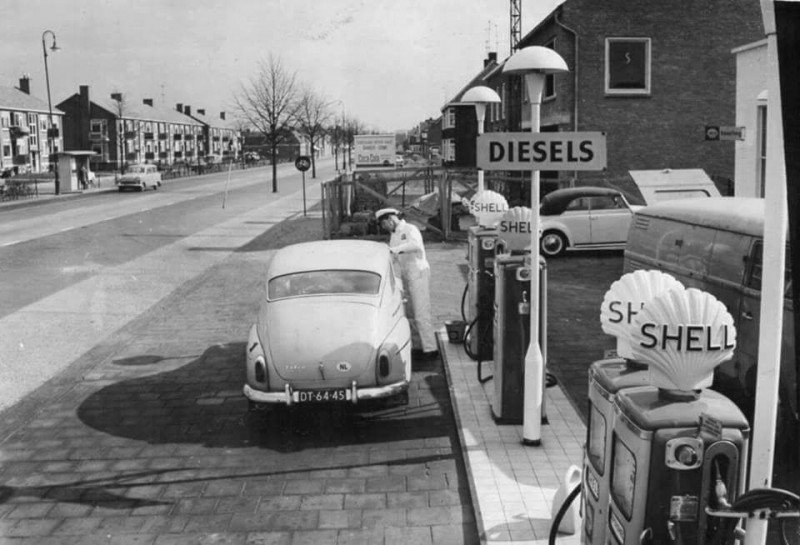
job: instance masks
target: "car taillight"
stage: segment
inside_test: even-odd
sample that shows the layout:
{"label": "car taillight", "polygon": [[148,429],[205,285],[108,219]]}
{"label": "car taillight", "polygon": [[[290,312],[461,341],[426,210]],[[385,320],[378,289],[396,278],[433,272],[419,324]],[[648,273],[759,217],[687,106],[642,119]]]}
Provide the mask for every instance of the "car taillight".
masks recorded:
{"label": "car taillight", "polygon": [[266,362],[263,356],[258,356],[254,363],[254,377],[257,382],[261,383],[266,384],[268,375],[267,374]]}
{"label": "car taillight", "polygon": [[389,357],[385,354],[380,354],[378,361],[378,371],[379,377],[383,378],[389,375],[390,369],[390,362]]}

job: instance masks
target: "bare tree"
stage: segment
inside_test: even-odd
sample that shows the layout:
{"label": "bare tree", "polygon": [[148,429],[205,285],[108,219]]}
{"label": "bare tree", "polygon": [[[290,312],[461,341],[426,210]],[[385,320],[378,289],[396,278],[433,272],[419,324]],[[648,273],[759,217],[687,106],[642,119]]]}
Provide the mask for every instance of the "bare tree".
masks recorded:
{"label": "bare tree", "polygon": [[326,127],[333,115],[330,102],[328,103],[310,89],[306,89],[303,93],[297,115],[297,131],[307,139],[311,148],[312,172],[312,178],[316,178],[316,145],[324,140],[326,133]]}
{"label": "bare tree", "polygon": [[277,192],[277,153],[279,145],[291,134],[296,122],[298,109],[301,103],[295,72],[290,72],[284,68],[280,58],[270,55],[268,60],[259,62],[257,71],[247,84],[242,84],[240,91],[234,98],[235,106],[240,116],[247,120],[254,128],[264,136],[271,153],[272,175],[272,192]]}

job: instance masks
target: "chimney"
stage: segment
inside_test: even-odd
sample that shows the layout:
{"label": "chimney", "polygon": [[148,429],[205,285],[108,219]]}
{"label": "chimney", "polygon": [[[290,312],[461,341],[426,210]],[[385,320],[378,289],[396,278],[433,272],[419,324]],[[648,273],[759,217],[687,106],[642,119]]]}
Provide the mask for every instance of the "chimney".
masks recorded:
{"label": "chimney", "polygon": [[497,61],[497,53],[495,52],[489,52],[487,57],[484,61],[484,67],[488,66],[489,64],[494,62],[495,64]]}
{"label": "chimney", "polygon": [[225,120],[226,118],[225,112],[220,112],[220,119]]}
{"label": "chimney", "polygon": [[28,74],[24,74],[19,80],[19,90],[29,95],[30,95],[30,77]]}
{"label": "chimney", "polygon": [[122,93],[113,93],[110,95],[112,100],[114,100],[118,102],[122,102]]}
{"label": "chimney", "polygon": [[148,106],[153,107],[153,99],[151,98],[144,98],[143,100],[143,104]]}
{"label": "chimney", "polygon": [[184,108],[184,114],[188,116],[191,116],[191,106],[189,105],[185,105]]}
{"label": "chimney", "polygon": [[205,113],[205,109],[198,109],[197,111],[198,115],[202,115],[205,116],[206,112]]}
{"label": "chimney", "polygon": [[90,124],[91,111],[90,90],[88,85],[79,85],[79,104],[78,108],[80,113],[78,117],[80,128],[80,149],[91,149],[89,140]]}
{"label": "chimney", "polygon": [[179,112],[183,113],[183,104],[181,103],[177,103],[176,106],[176,110]]}

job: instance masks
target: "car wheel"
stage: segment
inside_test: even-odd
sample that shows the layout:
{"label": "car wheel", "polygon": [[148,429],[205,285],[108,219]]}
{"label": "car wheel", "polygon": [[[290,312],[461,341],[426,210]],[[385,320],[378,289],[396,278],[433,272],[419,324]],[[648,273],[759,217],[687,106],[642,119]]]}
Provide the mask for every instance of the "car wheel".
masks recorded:
{"label": "car wheel", "polygon": [[565,236],[561,233],[557,231],[547,231],[542,236],[540,242],[540,250],[541,254],[547,257],[556,257],[564,254],[568,244]]}

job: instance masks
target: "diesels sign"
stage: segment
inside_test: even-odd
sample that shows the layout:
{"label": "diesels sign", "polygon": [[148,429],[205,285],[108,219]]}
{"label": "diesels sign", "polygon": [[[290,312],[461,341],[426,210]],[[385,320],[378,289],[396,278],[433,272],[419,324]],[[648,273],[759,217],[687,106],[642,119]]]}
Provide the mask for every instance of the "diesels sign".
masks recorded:
{"label": "diesels sign", "polygon": [[604,132],[567,132],[545,133],[485,133],[477,138],[477,167],[486,170],[601,170],[606,169],[606,140]]}

